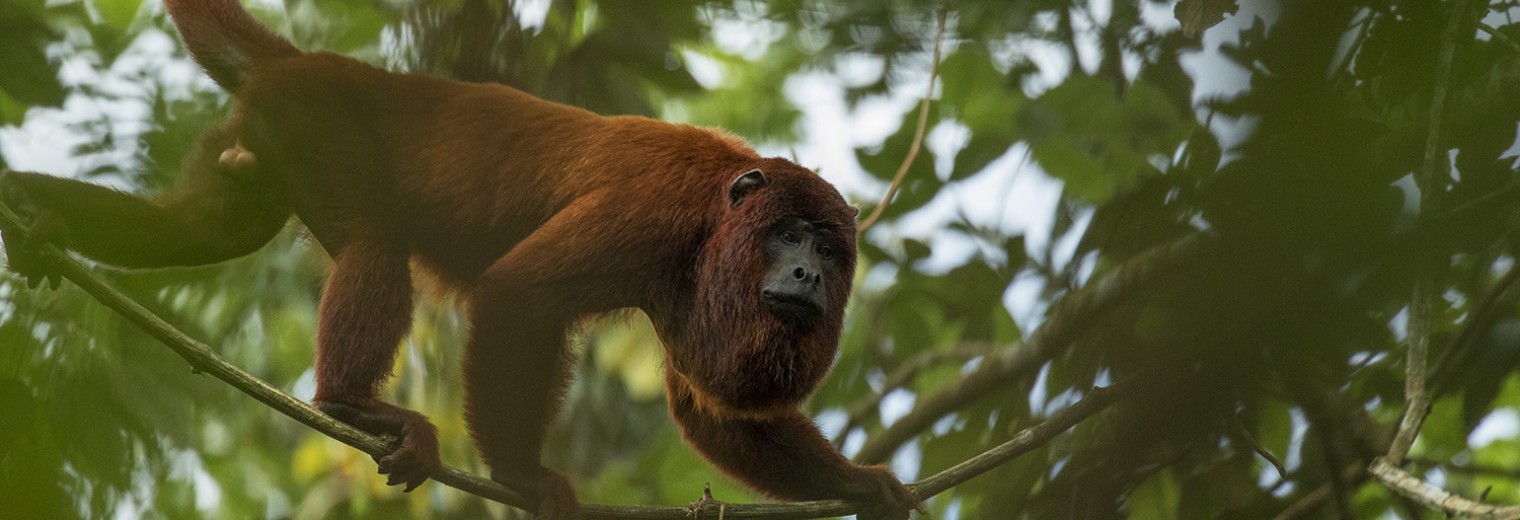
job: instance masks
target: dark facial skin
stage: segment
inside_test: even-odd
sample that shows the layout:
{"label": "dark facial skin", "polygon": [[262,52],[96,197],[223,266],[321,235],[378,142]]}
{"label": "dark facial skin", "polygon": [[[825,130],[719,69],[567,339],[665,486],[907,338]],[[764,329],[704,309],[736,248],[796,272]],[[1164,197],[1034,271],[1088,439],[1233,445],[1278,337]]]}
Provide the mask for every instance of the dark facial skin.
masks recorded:
{"label": "dark facial skin", "polygon": [[765,243],[765,254],[771,266],[763,281],[762,296],[771,312],[784,322],[794,326],[805,326],[816,320],[827,306],[824,284],[826,277],[849,275],[838,272],[837,259],[840,250],[816,225],[799,219],[788,219],[771,229]]}

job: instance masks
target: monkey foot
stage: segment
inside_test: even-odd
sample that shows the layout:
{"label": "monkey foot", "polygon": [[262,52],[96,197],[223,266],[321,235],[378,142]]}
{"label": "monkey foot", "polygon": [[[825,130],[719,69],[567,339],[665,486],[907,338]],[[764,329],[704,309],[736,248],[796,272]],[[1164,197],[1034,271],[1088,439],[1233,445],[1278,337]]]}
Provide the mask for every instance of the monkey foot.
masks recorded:
{"label": "monkey foot", "polygon": [[378,403],[362,406],[336,402],[321,401],[316,403],[317,407],[331,417],[372,434],[392,436],[401,440],[396,449],[387,455],[375,457],[380,473],[387,475],[387,485],[404,485],[404,492],[410,492],[442,469],[438,446],[436,428],[420,413],[386,403]]}
{"label": "monkey foot", "polygon": [[865,478],[858,482],[862,497],[859,501],[864,507],[857,513],[858,520],[907,520],[913,511],[924,513],[923,507],[911,489],[900,482],[887,468],[880,466],[866,466],[859,469],[864,470]]}
{"label": "monkey foot", "polygon": [[540,520],[581,520],[582,514],[576,493],[569,479],[559,472],[542,468],[532,472],[492,470],[491,479],[513,489],[523,490],[539,499],[539,504],[534,517]]}

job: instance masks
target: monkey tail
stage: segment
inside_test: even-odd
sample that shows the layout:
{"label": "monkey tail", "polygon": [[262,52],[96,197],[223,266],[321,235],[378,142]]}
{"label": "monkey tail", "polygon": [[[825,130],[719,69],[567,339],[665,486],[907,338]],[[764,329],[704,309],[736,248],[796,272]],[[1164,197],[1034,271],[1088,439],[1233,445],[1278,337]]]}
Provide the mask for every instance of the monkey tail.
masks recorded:
{"label": "monkey tail", "polygon": [[164,0],[165,5],[181,35],[186,46],[195,59],[220,86],[230,92],[235,92],[246,82],[254,66],[260,63],[298,55],[302,53],[288,41],[277,35],[255,20],[240,4],[238,0]]}

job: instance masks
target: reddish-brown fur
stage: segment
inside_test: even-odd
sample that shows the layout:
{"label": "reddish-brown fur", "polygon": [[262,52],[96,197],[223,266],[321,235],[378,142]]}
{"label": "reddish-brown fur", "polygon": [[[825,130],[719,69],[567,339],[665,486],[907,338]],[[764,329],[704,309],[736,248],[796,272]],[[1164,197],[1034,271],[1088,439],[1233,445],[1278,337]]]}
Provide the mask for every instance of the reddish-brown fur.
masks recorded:
{"label": "reddish-brown fur", "polygon": [[[399,434],[404,444],[379,463],[392,482],[414,487],[439,468],[436,431],[424,416],[381,401],[378,394],[410,323],[413,294],[410,267],[414,261],[468,300],[471,330],[465,352],[466,419],[494,478],[541,496],[541,518],[577,519],[579,510],[568,479],[540,465],[540,447],[568,378],[565,330],[584,316],[633,306],[648,313],[666,347],[670,409],[691,444],[724,471],[765,493],[784,499],[842,498],[868,504],[866,518],[905,519],[915,499],[885,468],[854,466],[838,454],[797,407],[831,368],[856,258],[851,246],[825,280],[827,308],[809,327],[783,323],[761,303],[761,279],[769,266],[761,245],[769,229],[787,218],[808,221],[840,244],[854,244],[854,210],[819,176],[783,159],[761,158],[736,138],[714,131],[635,117],[609,117],[541,100],[501,85],[471,84],[387,72],[332,53],[301,53],[259,25],[233,0],[167,0],[167,6],[193,54],[237,100],[230,126],[209,136],[178,194],[155,202],[85,184],[29,173],[4,177],[7,197],[30,206],[67,233],[69,247],[131,268],[208,263],[244,254],[267,242],[289,213],[297,215],[336,262],[320,305],[316,403],[329,413],[366,430]],[[258,158],[253,172],[216,168],[215,157],[238,144]],[[769,181],[733,204],[727,192],[735,178],[757,168]]]}

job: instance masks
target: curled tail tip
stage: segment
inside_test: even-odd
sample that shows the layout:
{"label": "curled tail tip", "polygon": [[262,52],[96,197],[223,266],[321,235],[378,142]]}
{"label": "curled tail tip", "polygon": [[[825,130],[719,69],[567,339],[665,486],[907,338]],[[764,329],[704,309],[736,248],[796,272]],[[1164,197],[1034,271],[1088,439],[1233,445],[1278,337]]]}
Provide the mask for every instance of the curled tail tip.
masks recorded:
{"label": "curled tail tip", "polygon": [[289,42],[271,31],[252,17],[237,0],[164,0],[165,7],[177,28],[186,47],[199,63],[218,84],[228,91],[235,91],[246,81],[251,68],[258,62],[299,55],[300,51]]}

